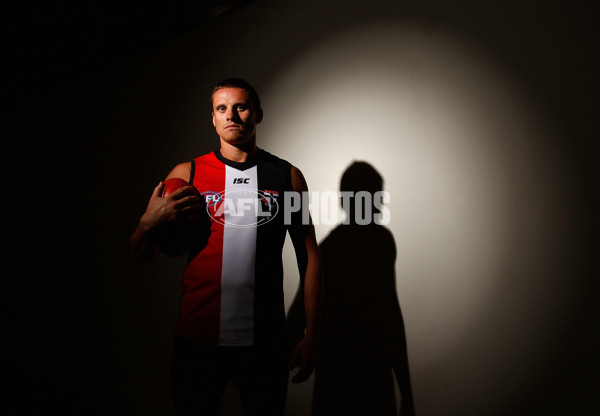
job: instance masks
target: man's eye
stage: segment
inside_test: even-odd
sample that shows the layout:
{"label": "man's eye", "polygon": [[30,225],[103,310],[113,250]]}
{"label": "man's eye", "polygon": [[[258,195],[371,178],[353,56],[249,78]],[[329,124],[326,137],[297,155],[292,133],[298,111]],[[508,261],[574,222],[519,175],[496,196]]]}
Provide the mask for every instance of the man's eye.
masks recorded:
{"label": "man's eye", "polygon": [[217,106],[217,111],[222,112],[224,112],[226,109],[227,108],[223,106],[219,106],[218,108]]}
{"label": "man's eye", "polygon": [[238,111],[245,111],[247,108],[247,106],[243,105],[238,105],[237,108]]}

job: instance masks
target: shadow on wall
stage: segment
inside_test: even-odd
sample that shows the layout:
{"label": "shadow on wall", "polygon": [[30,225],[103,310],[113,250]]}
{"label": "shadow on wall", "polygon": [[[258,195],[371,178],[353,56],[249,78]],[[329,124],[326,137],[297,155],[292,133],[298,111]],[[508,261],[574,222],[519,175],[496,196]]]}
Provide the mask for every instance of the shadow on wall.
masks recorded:
{"label": "shadow on wall", "polygon": [[[344,209],[348,224],[339,224],[320,245],[324,268],[325,280],[321,338],[318,365],[316,369],[312,406],[312,416],[337,414],[352,415],[374,414],[382,416],[398,414],[393,376],[399,386],[401,397],[401,415],[414,415],[414,408],[408,364],[407,349],[403,319],[396,292],[395,271],[396,247],[393,235],[388,229],[371,221],[370,225],[357,225],[355,219],[355,199],[351,198]],[[372,194],[383,189],[383,178],[369,163],[355,162],[345,170],[341,180],[340,191],[366,191]],[[296,345],[301,338],[304,326],[304,303],[302,283],[292,304],[288,316],[290,345]],[[373,216],[379,213],[374,209]]]}

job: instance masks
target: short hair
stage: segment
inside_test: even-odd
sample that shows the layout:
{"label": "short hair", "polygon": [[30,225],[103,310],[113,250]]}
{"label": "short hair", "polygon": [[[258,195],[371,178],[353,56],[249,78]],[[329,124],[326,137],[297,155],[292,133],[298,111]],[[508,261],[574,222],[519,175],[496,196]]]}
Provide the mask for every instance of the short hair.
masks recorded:
{"label": "short hair", "polygon": [[259,111],[261,108],[260,100],[257,92],[253,86],[249,83],[243,79],[239,78],[226,78],[215,85],[212,92],[211,97],[211,107],[212,109],[214,94],[219,90],[225,88],[239,88],[245,90],[249,95],[250,100],[253,107],[255,111]]}

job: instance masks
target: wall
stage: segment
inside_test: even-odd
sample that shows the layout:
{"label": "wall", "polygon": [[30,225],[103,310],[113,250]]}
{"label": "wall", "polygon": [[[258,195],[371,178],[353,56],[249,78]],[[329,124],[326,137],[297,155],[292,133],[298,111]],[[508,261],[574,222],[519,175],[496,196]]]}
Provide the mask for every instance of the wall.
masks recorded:
{"label": "wall", "polygon": [[[342,172],[354,160],[366,160],[380,172],[391,195],[389,228],[397,248],[396,286],[405,324],[413,391],[419,415],[576,413],[591,405],[592,375],[598,367],[593,323],[598,311],[594,303],[596,182],[592,95],[597,89],[592,31],[595,16],[583,5],[529,4],[490,1],[449,5],[433,1],[412,5],[377,0],[369,2],[283,4],[258,0],[20,111],[11,122],[15,132],[8,175],[24,189],[8,201],[14,233],[9,255],[25,272],[9,279],[4,301],[6,322],[15,342],[8,345],[13,408],[72,407],[114,414],[169,414],[169,359],[183,259],[161,258],[151,265],[135,265],[128,259],[127,242],[153,188],[177,162],[214,149],[218,142],[211,127],[207,97],[214,82],[228,75],[245,76],[261,91],[266,116],[258,131],[260,145],[301,167],[313,191],[337,190]],[[312,379],[308,384],[289,387],[289,415],[309,414]],[[286,249],[286,302],[291,304],[298,282],[289,245]],[[236,395],[229,391],[223,414],[237,414]],[[321,242],[334,225],[319,224],[316,231]]]}

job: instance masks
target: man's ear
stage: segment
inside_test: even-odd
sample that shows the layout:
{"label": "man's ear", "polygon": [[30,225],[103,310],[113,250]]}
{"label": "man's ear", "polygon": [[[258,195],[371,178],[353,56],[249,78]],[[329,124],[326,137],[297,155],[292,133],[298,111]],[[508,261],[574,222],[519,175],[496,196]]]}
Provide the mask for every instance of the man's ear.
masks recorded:
{"label": "man's ear", "polygon": [[256,118],[256,122],[257,124],[261,122],[263,118],[263,111],[261,107],[257,112]]}
{"label": "man's ear", "polygon": [[216,127],[215,116],[214,117],[214,112],[211,112],[213,126]]}

